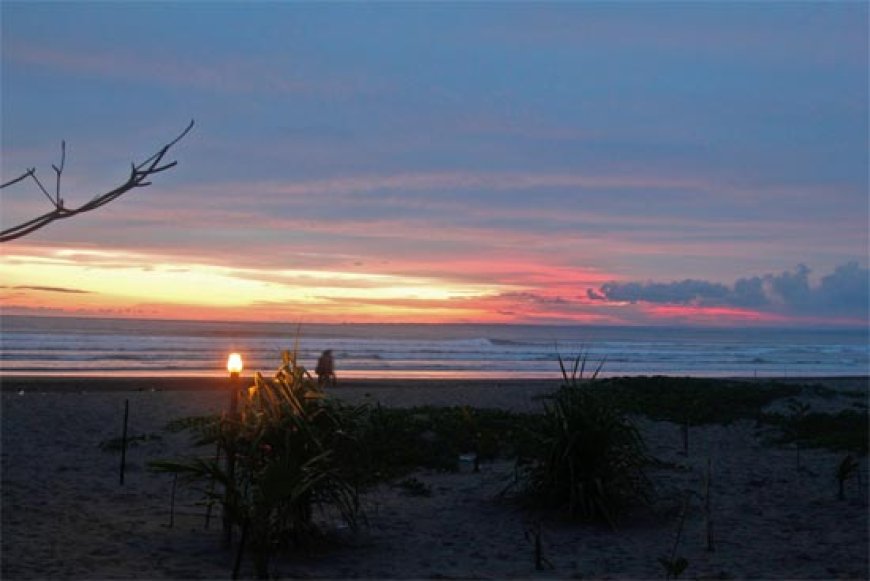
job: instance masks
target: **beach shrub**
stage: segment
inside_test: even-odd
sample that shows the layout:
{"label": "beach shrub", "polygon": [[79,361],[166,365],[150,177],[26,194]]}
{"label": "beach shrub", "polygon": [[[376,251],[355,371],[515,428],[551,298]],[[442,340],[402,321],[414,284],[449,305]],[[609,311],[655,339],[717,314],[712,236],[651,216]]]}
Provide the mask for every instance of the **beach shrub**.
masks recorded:
{"label": "beach shrub", "polygon": [[868,416],[866,411],[843,410],[834,414],[815,412],[785,415],[778,413],[770,413],[762,415],[762,421],[780,428],[780,433],[772,438],[774,443],[784,445],[797,443],[806,448],[823,448],[835,451],[851,451],[863,455],[867,455],[870,436]]}
{"label": "beach shrub", "polygon": [[615,527],[617,513],[621,508],[638,500],[646,500],[649,484],[643,470],[648,461],[643,441],[637,429],[606,392],[590,388],[589,382],[582,381],[582,372],[577,376],[578,357],[569,376],[562,364],[564,384],[545,404],[545,411],[539,423],[533,430],[537,445],[535,457],[521,459],[528,497],[546,506],[565,510],[571,518],[602,520]]}
{"label": "beach shrub", "polygon": [[611,378],[599,381],[593,388],[607,392],[621,408],[628,412],[641,414],[658,421],[668,421],[685,425],[728,424],[742,419],[761,420],[763,408],[777,399],[799,396],[802,387],[776,382],[752,382],[704,378],[653,376]]}
{"label": "beach shrub", "polygon": [[[316,506],[328,507],[352,528],[356,528],[360,516],[359,487],[360,475],[364,470],[354,435],[358,433],[363,410],[343,405],[325,397],[309,374],[289,352],[284,352],[281,366],[271,380],[256,373],[253,385],[241,394],[238,413],[210,421],[185,420],[184,424],[196,430],[200,443],[220,446],[224,459],[200,458],[184,461],[165,461],[151,463],[154,469],[182,474],[201,484],[205,493],[222,505],[226,526],[241,530],[240,550],[246,546],[252,551],[257,572],[260,577],[267,576],[269,557],[274,551],[287,546],[307,543],[319,532],[313,521],[313,511]],[[220,484],[222,489],[214,490],[213,482]]]}
{"label": "beach shrub", "polygon": [[444,425],[455,425],[455,411],[448,408],[420,407],[408,409],[386,408],[379,404],[368,409],[367,420],[360,436],[366,450],[371,484],[404,475],[419,467],[423,467],[446,471],[455,469],[458,454],[453,448],[451,430],[444,429]]}
{"label": "beach shrub", "polygon": [[369,408],[359,439],[366,454],[367,472],[370,483],[403,476],[419,467],[447,471],[457,470],[459,455],[473,451],[482,462],[501,457],[514,457],[521,452],[527,454],[533,447],[529,436],[531,428],[539,422],[540,415],[492,409],[423,406],[411,408],[386,408],[379,405]]}

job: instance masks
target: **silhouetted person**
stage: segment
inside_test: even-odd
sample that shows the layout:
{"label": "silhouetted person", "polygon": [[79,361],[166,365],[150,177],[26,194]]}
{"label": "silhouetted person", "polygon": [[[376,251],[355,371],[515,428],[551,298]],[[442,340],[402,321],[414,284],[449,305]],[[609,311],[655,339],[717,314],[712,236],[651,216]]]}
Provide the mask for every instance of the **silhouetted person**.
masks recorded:
{"label": "silhouetted person", "polygon": [[319,358],[315,370],[315,372],[318,377],[318,384],[322,386],[326,385],[335,386],[336,382],[336,377],[334,367],[334,361],[332,353],[332,350],[325,350]]}

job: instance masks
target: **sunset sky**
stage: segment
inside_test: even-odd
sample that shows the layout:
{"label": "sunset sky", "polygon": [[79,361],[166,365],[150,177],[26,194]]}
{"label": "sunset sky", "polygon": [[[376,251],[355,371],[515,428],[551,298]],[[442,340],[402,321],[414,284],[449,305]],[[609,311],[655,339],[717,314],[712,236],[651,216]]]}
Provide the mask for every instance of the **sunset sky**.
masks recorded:
{"label": "sunset sky", "polygon": [[[269,3],[197,2],[37,3],[2,1],[2,169],[4,182],[32,167],[51,189],[63,139],[68,146],[61,192],[68,206],[77,206],[125,181],[131,163],[148,157],[195,119],[196,126],[169,154],[179,165],[108,205],[0,246],[0,294],[4,313],[312,322],[513,322],[517,323],[867,325],[868,313],[868,10],[866,2],[628,3]],[[31,181],[0,192],[3,229],[51,209]]]}

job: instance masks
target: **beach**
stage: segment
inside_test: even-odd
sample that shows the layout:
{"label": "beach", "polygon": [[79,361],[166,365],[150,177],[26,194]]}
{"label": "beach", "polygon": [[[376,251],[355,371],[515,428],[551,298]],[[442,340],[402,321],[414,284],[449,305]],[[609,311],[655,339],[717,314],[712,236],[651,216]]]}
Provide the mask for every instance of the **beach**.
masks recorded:
{"label": "beach", "polygon": [[[482,462],[479,472],[419,470],[412,475],[431,489],[431,496],[413,496],[395,483],[383,483],[362,496],[367,522],[355,533],[324,517],[331,541],[313,548],[280,555],[273,560],[272,571],[279,578],[485,578],[665,578],[660,559],[677,554],[688,562],[684,578],[819,579],[868,577],[868,529],[867,456],[858,458],[863,479],[846,482],[845,499],[837,499],[836,468],[844,453],[814,448],[801,451],[801,468],[796,467],[794,449],[771,444],[764,436],[769,428],[750,421],[693,427],[690,453],[684,456],[680,427],[674,423],[635,418],[651,455],[660,461],[647,472],[656,489],[652,505],[624,517],[616,530],[599,525],[568,522],[557,515],[526,510],[498,496],[514,474],[511,460]],[[173,476],[148,470],[148,461],[214,452],[192,447],[188,434],[167,432],[166,423],[181,417],[222,412],[229,400],[226,378],[116,378],[2,377],[2,578],[143,579],[230,578],[236,552],[220,550],[220,518],[214,514],[207,530],[199,493],[178,483],[172,512]],[[463,406],[536,413],[560,382],[545,380],[370,380],[343,381],[329,393],[349,403],[377,402],[384,406]],[[867,378],[807,379],[831,389],[825,396],[801,393],[801,400],[824,413],[866,407]],[[119,483],[120,453],[99,446],[121,435],[126,401],[129,405],[129,435],[143,437],[127,450],[124,484]],[[710,513],[699,499],[710,464]],[[539,531],[545,566],[537,570],[533,540]],[[706,516],[713,521],[714,547],[708,550]],[[242,562],[242,577],[254,575],[248,558]]]}

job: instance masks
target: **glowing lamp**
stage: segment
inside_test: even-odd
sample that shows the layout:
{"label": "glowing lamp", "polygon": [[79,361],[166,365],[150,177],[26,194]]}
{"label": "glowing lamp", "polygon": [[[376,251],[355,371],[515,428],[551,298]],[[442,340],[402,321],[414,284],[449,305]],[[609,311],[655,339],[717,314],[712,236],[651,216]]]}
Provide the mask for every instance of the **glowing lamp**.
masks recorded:
{"label": "glowing lamp", "polygon": [[227,369],[231,375],[237,375],[241,372],[243,368],[243,364],[241,356],[239,353],[231,353],[228,358],[227,363]]}

